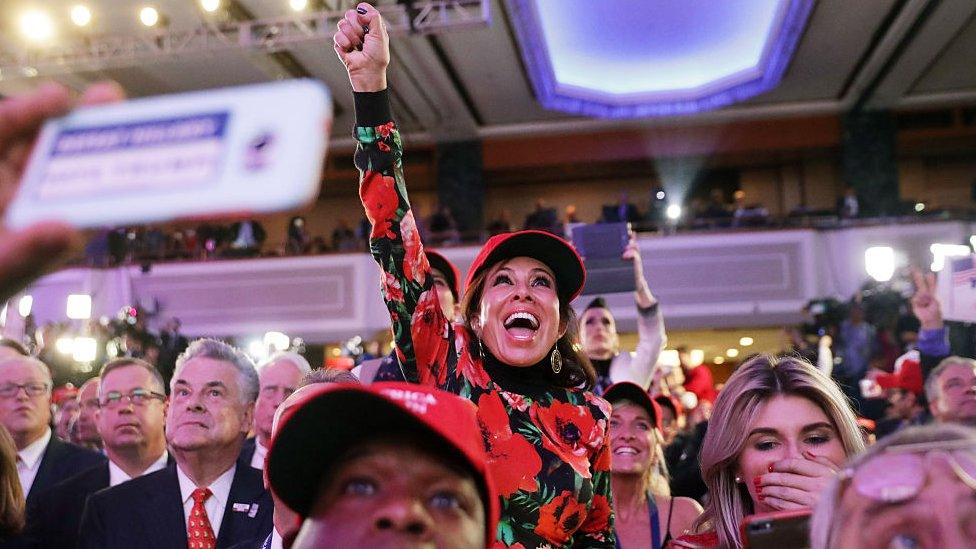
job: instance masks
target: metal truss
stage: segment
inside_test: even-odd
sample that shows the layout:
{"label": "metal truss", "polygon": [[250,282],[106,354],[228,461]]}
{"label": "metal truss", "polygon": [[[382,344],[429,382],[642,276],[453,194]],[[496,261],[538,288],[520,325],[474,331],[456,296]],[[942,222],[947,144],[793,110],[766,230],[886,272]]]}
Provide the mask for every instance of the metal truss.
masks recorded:
{"label": "metal truss", "polygon": [[[189,29],[154,31],[131,35],[87,37],[80,41],[42,48],[27,49],[14,53],[0,51],[0,80],[4,80],[128,66],[167,57],[238,49],[256,53],[273,53],[290,49],[301,44],[331,40],[338,21],[345,13],[345,9],[328,9],[283,17],[219,23],[210,21]],[[387,23],[388,32],[393,35],[424,34],[487,27],[490,23],[489,0],[417,0],[377,5]],[[342,2],[326,2],[325,7],[341,6]]]}

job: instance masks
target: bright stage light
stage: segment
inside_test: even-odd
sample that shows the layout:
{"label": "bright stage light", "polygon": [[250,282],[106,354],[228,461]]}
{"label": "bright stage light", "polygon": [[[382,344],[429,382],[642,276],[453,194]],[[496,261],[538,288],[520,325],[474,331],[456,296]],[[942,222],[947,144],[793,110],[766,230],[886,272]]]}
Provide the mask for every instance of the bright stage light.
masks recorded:
{"label": "bright stage light", "polygon": [[726,350],[726,355],[730,358],[734,358],[739,356],[739,350],[736,348],[730,348]]}
{"label": "bright stage light", "polygon": [[719,365],[724,363],[725,362],[725,358],[721,356],[717,356],[713,358],[713,363]]}
{"label": "bright stage light", "polygon": [[895,270],[895,256],[894,251],[891,247],[885,246],[869,247],[865,252],[865,269],[867,274],[879,282],[885,282],[891,279]]}
{"label": "bright stage light", "polygon": [[22,317],[26,317],[30,315],[32,309],[33,299],[31,295],[24,295],[20,300],[18,304],[18,311]]}
{"label": "bright stage light", "polygon": [[968,256],[971,252],[969,246],[963,245],[934,243],[930,246],[930,250],[933,256],[933,261],[929,268],[934,272],[940,272],[945,266],[945,259],[948,257],[955,257]]}
{"label": "bright stage light", "polygon": [[306,8],[308,4],[308,0],[289,0],[289,4],[292,10],[297,11],[302,11]]}
{"label": "bright stage light", "polygon": [[750,337],[743,337],[739,339],[740,346],[746,347],[754,344],[754,339]]}
{"label": "bright stage light", "polygon": [[925,208],[925,204],[921,202],[919,202],[915,204],[914,209],[917,213],[919,213],[923,212]]}
{"label": "bright stage light", "polygon": [[78,320],[86,320],[91,317],[92,303],[90,295],[84,294],[72,294],[67,297],[66,315],[69,319]]}
{"label": "bright stage light", "polygon": [[51,38],[54,34],[54,24],[50,17],[44,12],[36,10],[32,10],[24,13],[20,19],[20,28],[25,37],[34,42],[42,42]]}
{"label": "bright stage light", "polygon": [[268,331],[263,338],[263,344],[265,348],[272,349],[276,351],[286,351],[290,346],[290,338],[284,333],[276,331]]}
{"label": "bright stage light", "polygon": [[210,13],[216,12],[220,7],[220,0],[201,0],[200,4],[203,10]]}
{"label": "bright stage light", "polygon": [[144,26],[152,27],[158,24],[160,17],[159,12],[153,7],[148,6],[141,9],[138,17]]}
{"label": "bright stage light", "polygon": [[63,336],[58,338],[55,342],[55,348],[60,354],[69,355],[73,354],[74,342],[74,338],[69,336]]}
{"label": "bright stage light", "polygon": [[88,7],[79,4],[72,7],[70,13],[71,20],[76,26],[81,27],[87,26],[91,22],[92,14]]}
{"label": "bright stage light", "polygon": [[78,337],[74,339],[72,351],[72,358],[78,362],[89,362],[94,361],[97,356],[97,343],[96,339],[89,337]]}
{"label": "bright stage light", "polygon": [[681,206],[674,204],[667,206],[666,213],[667,219],[673,220],[677,220],[681,217],[682,211]]}
{"label": "bright stage light", "polygon": [[700,349],[691,349],[689,352],[689,366],[697,366],[701,365],[704,361],[704,351]]}
{"label": "bright stage light", "polygon": [[248,345],[248,352],[254,360],[259,361],[259,362],[267,358],[268,354],[268,347],[260,340],[253,340]]}

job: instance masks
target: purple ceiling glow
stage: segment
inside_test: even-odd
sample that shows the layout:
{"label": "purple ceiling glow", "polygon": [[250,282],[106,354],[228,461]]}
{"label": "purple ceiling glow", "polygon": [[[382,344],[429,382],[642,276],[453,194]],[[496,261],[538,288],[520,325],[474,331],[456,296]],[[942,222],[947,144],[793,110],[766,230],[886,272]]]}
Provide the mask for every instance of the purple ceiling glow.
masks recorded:
{"label": "purple ceiling glow", "polygon": [[522,55],[538,100],[547,109],[603,118],[632,118],[689,114],[711,110],[744,100],[774,88],[784,75],[813,7],[813,0],[738,0],[734,2],[671,0],[616,0],[612,2],[594,2],[590,0],[509,0]]}

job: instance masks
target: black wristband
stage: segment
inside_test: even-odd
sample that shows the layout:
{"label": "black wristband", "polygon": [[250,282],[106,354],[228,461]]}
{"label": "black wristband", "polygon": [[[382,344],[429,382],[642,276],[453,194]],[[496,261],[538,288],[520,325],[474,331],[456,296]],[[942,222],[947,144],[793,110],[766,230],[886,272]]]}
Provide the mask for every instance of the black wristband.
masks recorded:
{"label": "black wristband", "polygon": [[356,125],[362,127],[372,127],[384,124],[393,120],[388,91],[389,90],[385,89],[377,92],[354,92],[354,97],[356,116]]}

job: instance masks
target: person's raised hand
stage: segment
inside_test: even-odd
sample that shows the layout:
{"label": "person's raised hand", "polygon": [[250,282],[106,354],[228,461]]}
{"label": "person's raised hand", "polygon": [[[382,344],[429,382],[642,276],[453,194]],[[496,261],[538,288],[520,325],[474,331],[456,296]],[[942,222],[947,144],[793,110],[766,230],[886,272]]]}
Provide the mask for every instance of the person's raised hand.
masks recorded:
{"label": "person's raised hand", "polygon": [[836,476],[840,466],[825,457],[804,452],[804,458],[791,458],[772,463],[770,472],[755,478],[757,494],[766,505],[776,510],[795,510],[815,507],[822,493]]}
{"label": "person's raised hand", "polygon": [[385,23],[377,10],[369,4],[362,2],[354,9],[348,10],[338,24],[338,29],[334,36],[334,50],[346,68],[353,90],[357,92],[374,92],[386,89],[386,69],[390,62],[389,39]]}
{"label": "person's raised hand", "polygon": [[923,273],[917,269],[912,269],[912,276],[915,287],[915,292],[911,299],[912,312],[919,319],[922,329],[941,329],[943,325],[943,320],[940,301],[937,295],[936,277],[934,273]]}
{"label": "person's raised hand", "polygon": [[[74,101],[66,88],[56,84],[47,84],[32,93],[0,101],[0,212],[5,210],[20,184],[26,164],[34,145],[40,126],[49,118],[65,114],[72,108]],[[59,222],[42,222],[18,231],[0,230],[0,299],[6,300],[27,284],[64,260],[81,240],[78,232],[70,226]],[[90,87],[80,100],[80,104],[91,105],[121,100],[125,96],[119,86],[113,83],[100,83]]]}

